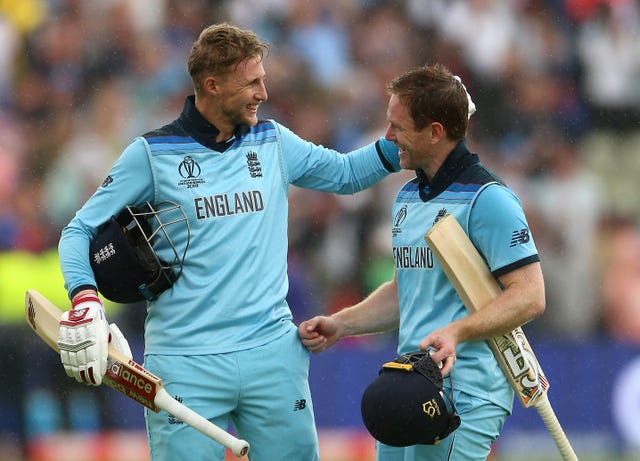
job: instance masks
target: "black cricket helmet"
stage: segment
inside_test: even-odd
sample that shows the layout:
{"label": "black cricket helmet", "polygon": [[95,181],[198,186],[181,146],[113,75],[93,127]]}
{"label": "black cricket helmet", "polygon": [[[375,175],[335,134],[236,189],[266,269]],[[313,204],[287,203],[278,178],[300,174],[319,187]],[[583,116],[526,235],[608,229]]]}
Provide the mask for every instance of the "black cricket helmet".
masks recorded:
{"label": "black cricket helmet", "polygon": [[[145,300],[154,300],[163,292],[172,286],[181,274],[183,265],[190,239],[190,229],[187,215],[179,204],[169,201],[163,201],[154,206],[149,202],[136,206],[128,206],[100,227],[96,236],[90,244],[90,259],[98,290],[106,298],[117,303],[132,303]],[[181,225],[185,229],[176,229]],[[178,245],[174,242],[179,238]]]}
{"label": "black cricket helmet", "polygon": [[443,380],[439,367],[426,351],[415,351],[401,356],[383,365],[376,379],[370,383],[363,393],[361,404],[362,419],[370,434],[377,440],[389,446],[402,447],[420,444],[433,445],[451,434],[461,424],[452,399],[443,391]]}

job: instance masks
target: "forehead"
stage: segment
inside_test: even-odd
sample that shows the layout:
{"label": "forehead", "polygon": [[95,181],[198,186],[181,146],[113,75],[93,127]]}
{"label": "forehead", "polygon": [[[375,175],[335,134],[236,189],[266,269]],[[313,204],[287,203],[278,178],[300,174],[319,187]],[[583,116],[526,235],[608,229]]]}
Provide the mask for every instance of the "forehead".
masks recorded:
{"label": "forehead", "polygon": [[254,56],[247,59],[239,63],[231,69],[229,75],[235,79],[246,81],[251,81],[257,78],[262,78],[265,74],[261,58]]}
{"label": "forehead", "polygon": [[409,115],[408,109],[401,101],[397,94],[392,94],[389,100],[387,115],[389,122],[396,124],[405,126],[408,125],[413,126],[413,123]]}

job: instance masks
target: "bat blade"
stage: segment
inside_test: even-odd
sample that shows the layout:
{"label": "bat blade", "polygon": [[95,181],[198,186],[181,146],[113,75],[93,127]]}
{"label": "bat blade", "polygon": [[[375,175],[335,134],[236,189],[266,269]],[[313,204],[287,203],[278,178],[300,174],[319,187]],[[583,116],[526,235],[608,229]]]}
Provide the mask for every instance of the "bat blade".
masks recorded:
{"label": "bat blade", "polygon": [[[161,379],[110,345],[108,353],[108,369],[102,380],[104,384],[125,395],[155,412],[162,410],[166,411],[229,449],[237,456],[245,456],[249,450],[249,443],[237,438],[215,425],[205,418],[171,397],[164,388]],[[36,334],[54,350],[60,352],[57,343],[59,327],[59,320],[63,312],[36,290],[31,289],[26,291],[25,306],[25,313],[27,321]]]}
{"label": "bat blade", "polygon": [[[467,309],[471,312],[475,312],[483,308],[500,294],[501,289],[483,259],[454,216],[447,215],[437,222],[425,235],[425,239],[430,249],[435,255],[442,269],[450,281]],[[522,329],[518,327],[507,334],[488,339],[487,342],[520,402],[525,408],[534,406],[544,421],[565,460],[578,460],[550,405],[547,394],[549,383]]]}

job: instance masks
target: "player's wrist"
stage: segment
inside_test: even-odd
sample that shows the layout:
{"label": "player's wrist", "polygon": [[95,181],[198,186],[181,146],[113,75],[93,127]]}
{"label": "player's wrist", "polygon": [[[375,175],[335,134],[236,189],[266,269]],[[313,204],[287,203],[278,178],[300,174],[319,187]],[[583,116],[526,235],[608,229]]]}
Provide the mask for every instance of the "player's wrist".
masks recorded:
{"label": "player's wrist", "polygon": [[343,315],[340,315],[340,310],[339,312],[328,317],[329,321],[331,322],[334,333],[332,336],[335,338],[335,342],[345,337],[354,335],[354,330],[351,323],[347,320],[343,318]]}
{"label": "player's wrist", "polygon": [[79,309],[92,307],[96,307],[104,310],[103,304],[98,295],[96,291],[92,290],[85,290],[80,292],[73,297],[71,301],[72,307],[74,309]]}

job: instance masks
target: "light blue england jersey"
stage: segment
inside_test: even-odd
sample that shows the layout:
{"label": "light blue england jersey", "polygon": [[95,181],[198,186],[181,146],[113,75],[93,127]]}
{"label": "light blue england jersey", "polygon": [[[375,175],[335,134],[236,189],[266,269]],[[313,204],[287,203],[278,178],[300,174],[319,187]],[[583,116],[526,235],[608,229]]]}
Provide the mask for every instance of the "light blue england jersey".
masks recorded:
{"label": "light blue england jersey", "polygon": [[[99,226],[126,206],[149,202],[154,204],[167,200],[179,203],[188,214],[191,236],[182,274],[174,285],[149,304],[145,330],[145,353],[186,355],[219,353],[247,349],[269,342],[291,327],[292,315],[285,299],[288,290],[287,263],[288,189],[290,185],[343,194],[351,194],[371,186],[399,168],[396,146],[383,139],[348,154],[343,154],[305,141],[275,121],[261,121],[254,127],[239,127],[234,137],[226,143],[214,142],[218,131],[206,121],[194,107],[193,97],[188,97],[182,115],[171,124],[134,140],[113,166],[106,181],[85,204],[63,231],[59,246],[60,259],[66,287],[71,295],[82,287],[96,285],[88,257],[89,242]],[[186,238],[186,229],[183,235],[171,235],[179,247]],[[155,248],[161,253],[167,249]]]}
{"label": "light blue england jersey", "polygon": [[[467,311],[424,239],[425,234],[437,220],[447,214],[455,216],[487,263],[494,277],[539,260],[536,248],[520,203],[511,190],[481,164],[476,156],[467,150],[462,141],[450,155],[429,184],[419,171],[418,176],[404,185],[397,195],[392,212],[392,245],[397,276],[400,311],[399,354],[417,350],[421,340],[431,332],[467,315]],[[456,363],[451,374],[454,388],[491,401],[510,411],[513,403],[513,392],[485,340],[459,343]]]}

